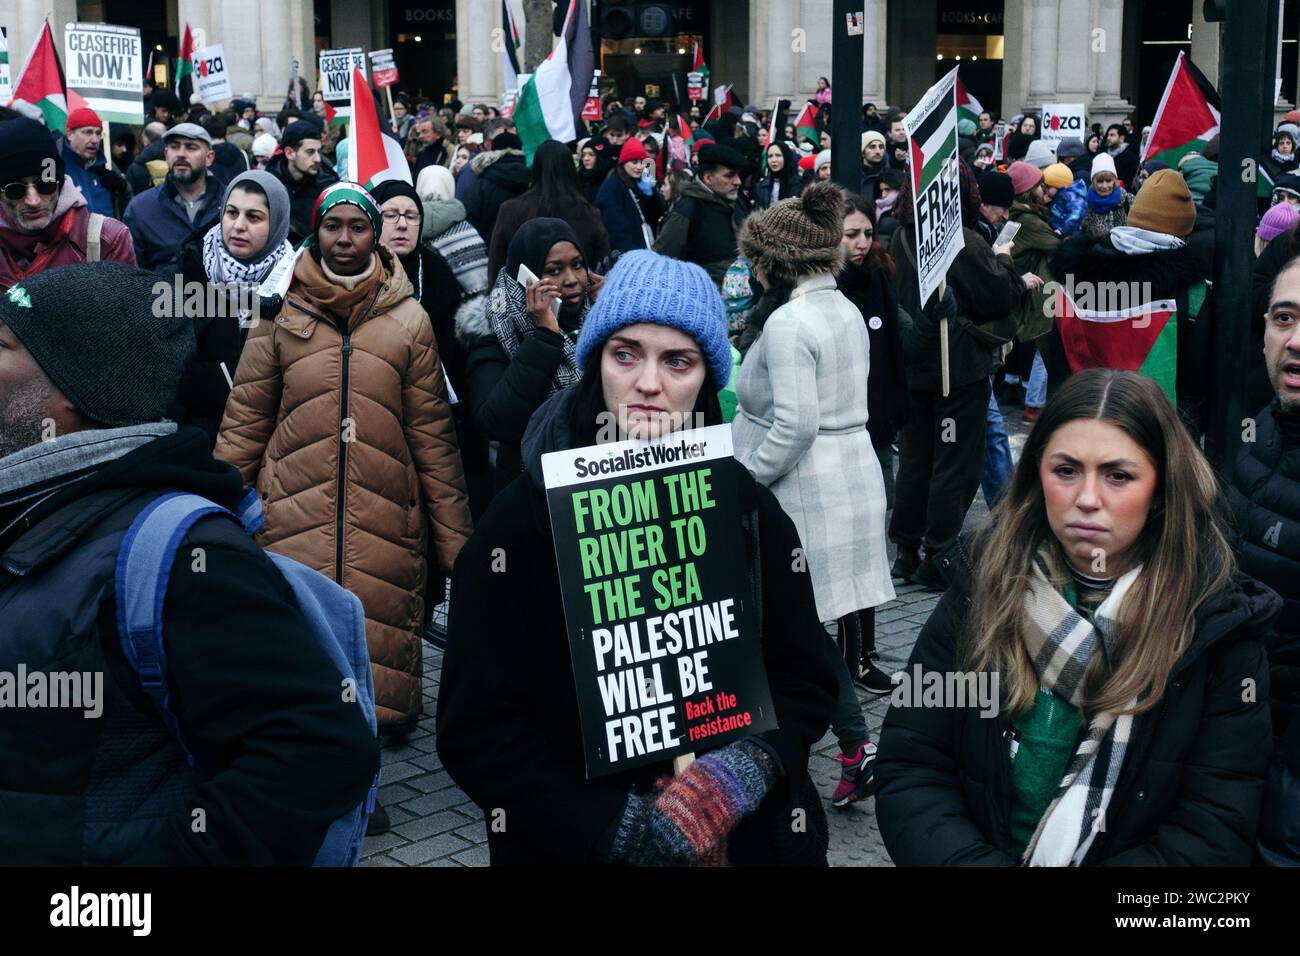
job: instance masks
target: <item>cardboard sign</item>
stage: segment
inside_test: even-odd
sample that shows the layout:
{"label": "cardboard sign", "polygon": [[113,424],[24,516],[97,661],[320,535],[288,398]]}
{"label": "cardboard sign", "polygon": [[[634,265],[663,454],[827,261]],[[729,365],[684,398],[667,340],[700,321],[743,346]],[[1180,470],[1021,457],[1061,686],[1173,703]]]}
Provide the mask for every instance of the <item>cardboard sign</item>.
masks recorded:
{"label": "cardboard sign", "polygon": [[1007,123],[1000,119],[995,125],[993,143],[994,149],[993,158],[995,162],[1001,161],[1006,158],[1006,141],[1009,135],[1009,128]]}
{"label": "cardboard sign", "polygon": [[227,68],[222,44],[215,44],[204,48],[195,50],[192,55],[194,71],[195,91],[199,93],[202,100],[206,105],[229,99],[233,96],[231,82]]}
{"label": "cardboard sign", "polygon": [[65,75],[66,87],[82,96],[104,122],[139,124],[142,116],[141,86],[140,79],[144,65],[139,28],[97,23],[68,22],[65,28]]}
{"label": "cardboard sign", "polygon": [[0,103],[8,103],[12,97],[12,87],[9,60],[7,33],[7,29],[0,25]]}
{"label": "cardboard sign", "polygon": [[762,654],[755,595],[752,591],[738,508],[730,425],[674,432],[653,441],[629,440],[545,454],[542,461],[576,685],[588,779],[721,745],[777,727]]}
{"label": "cardboard sign", "polygon": [[395,64],[393,49],[388,49],[373,51],[369,54],[373,75],[373,82],[376,88],[383,88],[395,85],[398,81],[398,71]]}
{"label": "cardboard sign", "polygon": [[928,90],[916,107],[904,118],[904,126],[909,138],[910,161],[908,173],[912,178],[917,250],[917,269],[921,303],[926,303],[945,278],[948,268],[958,255],[963,245],[962,232],[955,85],[957,72],[955,68]]}
{"label": "cardboard sign", "polygon": [[360,70],[363,77],[367,76],[366,58],[362,47],[320,51],[319,58],[320,84],[319,89],[325,100],[334,106],[338,115],[351,116],[351,95],[352,71],[354,67]]}
{"label": "cardboard sign", "polygon": [[588,97],[581,115],[582,120],[600,120],[603,116],[600,99],[599,85],[601,70],[595,69]]}
{"label": "cardboard sign", "polygon": [[1041,116],[1041,140],[1055,149],[1062,140],[1070,138],[1086,140],[1086,128],[1084,106],[1081,102],[1070,104],[1045,104]]}

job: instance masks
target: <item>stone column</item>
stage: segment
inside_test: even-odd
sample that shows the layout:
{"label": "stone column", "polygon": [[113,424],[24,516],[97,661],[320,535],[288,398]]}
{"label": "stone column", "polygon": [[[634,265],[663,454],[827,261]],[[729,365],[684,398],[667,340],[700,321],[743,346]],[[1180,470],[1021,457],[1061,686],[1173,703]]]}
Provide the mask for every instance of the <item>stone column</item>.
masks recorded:
{"label": "stone column", "polygon": [[[1088,123],[1098,122],[1105,126],[1121,120],[1135,108],[1120,95],[1123,42],[1123,0],[1098,0],[1094,28],[1102,31],[1097,35],[1095,45],[1091,34],[1089,38],[1089,51],[1096,64],[1096,79],[1095,92],[1087,113]],[[1061,0],[1063,6],[1071,4],[1072,0]]]}
{"label": "stone column", "polygon": [[1004,10],[1004,34],[1002,99],[996,108],[1004,119],[1021,112],[1028,97],[1029,85],[1029,40],[1032,34],[1032,8],[1029,0],[1006,0]]}
{"label": "stone column", "polygon": [[1031,0],[1029,35],[1027,49],[1029,90],[1022,110],[1038,112],[1043,103],[1055,101],[1057,88],[1058,40],[1060,35],[1059,0]]}
{"label": "stone column", "polygon": [[[1285,0],[1279,0],[1279,8],[1278,15],[1279,19],[1277,44],[1275,54],[1276,58],[1275,75],[1275,88],[1282,75],[1282,57],[1285,16]],[[1283,115],[1294,108],[1294,105],[1279,94],[1274,103],[1274,129],[1280,123]]]}
{"label": "stone column", "polygon": [[[500,5],[495,6],[492,14],[486,16],[481,0],[456,0],[456,29],[457,73],[459,85],[459,99],[465,103],[480,102],[496,104],[502,94],[499,58],[502,54],[493,51],[492,31],[501,27]],[[526,23],[520,21],[518,25],[521,30],[526,30]]]}
{"label": "stone column", "polygon": [[[318,61],[316,56],[314,10],[312,0],[294,0],[290,3],[292,31],[291,56],[297,57],[299,61],[300,75],[305,81],[310,92],[316,90],[316,77]],[[304,108],[310,108],[310,100],[303,104]]]}
{"label": "stone column", "polygon": [[261,25],[261,45],[262,81],[258,91],[258,105],[262,111],[276,111],[282,106],[287,97],[292,70],[292,61],[297,55],[294,42],[292,9],[288,3],[262,4]]}
{"label": "stone column", "polygon": [[863,87],[863,102],[874,102],[881,111],[886,101],[886,78],[888,41],[887,28],[887,0],[864,0],[864,21],[865,29]]}

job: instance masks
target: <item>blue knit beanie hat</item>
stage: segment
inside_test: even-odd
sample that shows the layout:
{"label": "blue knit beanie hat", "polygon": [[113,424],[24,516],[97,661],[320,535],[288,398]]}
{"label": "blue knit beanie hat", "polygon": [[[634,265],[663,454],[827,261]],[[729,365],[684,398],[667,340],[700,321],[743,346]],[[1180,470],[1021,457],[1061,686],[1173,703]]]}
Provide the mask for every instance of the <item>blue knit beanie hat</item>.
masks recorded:
{"label": "blue knit beanie hat", "polygon": [[637,323],[652,323],[676,328],[695,339],[712,375],[713,386],[719,390],[726,385],[732,370],[732,355],[728,339],[724,304],[717,289],[703,268],[647,250],[637,250],[623,255],[606,277],[595,304],[583,323],[577,344],[576,355],[578,367],[585,367],[589,357],[603,346],[605,341],[618,330]]}

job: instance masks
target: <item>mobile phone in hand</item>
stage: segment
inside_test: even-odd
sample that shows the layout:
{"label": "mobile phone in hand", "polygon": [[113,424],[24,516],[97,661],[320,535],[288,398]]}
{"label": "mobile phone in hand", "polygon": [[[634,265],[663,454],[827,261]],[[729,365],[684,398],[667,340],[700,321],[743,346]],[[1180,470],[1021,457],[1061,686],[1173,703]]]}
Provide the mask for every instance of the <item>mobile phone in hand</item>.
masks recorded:
{"label": "mobile phone in hand", "polygon": [[[526,264],[521,263],[518,270],[517,279],[519,283],[525,290],[531,285],[540,281],[539,279]],[[557,320],[559,316],[561,307],[560,299],[556,297],[549,303],[552,311]]]}
{"label": "mobile phone in hand", "polygon": [[998,246],[1012,242],[1021,228],[1021,224],[1013,221],[1007,221],[1004,225],[993,243],[994,246]]}

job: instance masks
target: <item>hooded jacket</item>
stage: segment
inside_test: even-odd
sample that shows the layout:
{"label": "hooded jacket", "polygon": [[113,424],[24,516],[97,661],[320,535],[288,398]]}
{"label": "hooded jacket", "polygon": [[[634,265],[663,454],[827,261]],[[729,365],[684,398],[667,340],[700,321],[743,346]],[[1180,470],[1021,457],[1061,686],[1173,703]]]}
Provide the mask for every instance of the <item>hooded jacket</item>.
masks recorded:
{"label": "hooded jacket", "polygon": [[[1053,276],[1073,278],[1074,283],[1116,283],[1127,289],[1139,289],[1142,301],[1174,299],[1177,307],[1177,390],[1180,395],[1202,395],[1213,373],[1211,334],[1213,320],[1208,297],[1195,318],[1189,312],[1189,290],[1210,277],[1202,254],[1193,246],[1130,256],[1117,250],[1108,236],[1100,238],[1082,235],[1063,242],[1049,260]],[[1052,334],[1059,343],[1059,335],[1054,328]]]}
{"label": "hooded jacket", "polygon": [[[0,708],[0,855],[7,863],[40,866],[309,865],[331,821],[363,799],[379,763],[375,740],[359,708],[341,701],[338,671],[297,610],[293,592],[278,570],[234,521],[216,516],[201,518],[185,536],[170,575],[162,619],[172,709],[188,744],[228,759],[219,774],[196,779],[121,651],[114,596],[117,552],[127,528],[145,505],[168,490],[194,493],[234,510],[243,494],[238,473],[213,459],[203,433],[185,428],[147,442],[54,493],[13,523],[14,509],[0,502],[0,575],[0,668],[102,674],[101,715],[89,720],[78,710]],[[206,829],[194,830],[194,807],[205,808]],[[196,569],[194,549],[202,549],[206,560]]]}
{"label": "hooded jacket", "polygon": [[[36,256],[40,256],[46,248],[51,250],[42,269],[87,261],[87,229],[91,212],[73,180],[64,179],[51,223],[34,249]],[[17,283],[24,271],[30,271],[35,258],[25,261],[18,249],[27,247],[24,241],[25,236],[0,212],[0,292]],[[102,222],[100,261],[116,261],[136,266],[136,255],[130,232],[125,224],[116,219],[106,217]]]}
{"label": "hooded jacket", "polygon": [[[1047,207],[1014,200],[1010,212],[1010,220],[1019,224],[1021,228],[1014,240],[1012,257],[1015,268],[1020,274],[1033,273],[1043,279],[1045,284],[1054,278],[1049,261],[1052,254],[1060,245],[1061,239],[1051,228]],[[1024,341],[1029,341],[1047,332],[1052,326],[1050,312],[1043,307],[1047,295],[1041,290],[1030,292],[1022,324]]]}
{"label": "hooded jacket", "polygon": [[[554,395],[536,414],[524,438],[525,472],[497,497],[457,562],[437,716],[438,755],[454,779],[489,816],[500,807],[508,826],[488,829],[492,864],[548,866],[598,863],[598,850],[611,836],[631,792],[652,793],[656,780],[672,772],[669,760],[588,781],[586,775],[576,693],[540,459],[543,453],[569,448],[568,416],[574,388]],[[792,571],[789,556],[800,545],[796,529],[772,496],[737,465],[734,469],[742,514],[757,512],[758,537],[746,539],[747,558],[761,567],[762,652],[779,728],[758,738],[782,765],[782,777],[754,814],[741,821],[726,840],[732,864],[825,864],[825,822],[822,803],[807,774],[809,751],[829,726],[836,688],[831,655],[833,647],[819,624],[809,576]],[[807,828],[793,833],[790,820],[795,807],[807,811]],[[494,555],[509,556],[498,574],[493,569]]]}
{"label": "hooded jacket", "polygon": [[217,442],[216,456],[233,464],[261,496],[265,523],[257,538],[267,548],[291,556],[333,578],[361,598],[375,680],[377,714],[381,726],[412,718],[421,712],[420,631],[424,613],[425,554],[447,572],[471,530],[460,457],[432,327],[412,295],[411,283],[386,248],[378,247],[375,274],[361,282],[368,294],[344,316],[329,307],[336,289],[310,253],[300,258],[282,311],[273,322],[261,321],[248,335]]}
{"label": "hooded jacket", "polygon": [[508,200],[523,194],[529,187],[531,175],[521,150],[511,148],[480,153],[467,164],[472,169],[475,179],[462,198],[458,187],[456,198],[463,201],[466,211],[466,221],[477,230],[480,235],[491,239],[501,205]]}
{"label": "hooded jacket", "polygon": [[748,205],[741,199],[729,200],[715,192],[695,178],[684,183],[680,198],[663,221],[658,238],[653,247],[655,252],[701,265],[719,287],[727,270],[738,255],[737,234],[748,212]]}
{"label": "hooded jacket", "polygon": [[[1193,640],[1172,669],[1166,691],[1154,709],[1138,716],[1106,815],[1106,827],[1096,837],[1082,864],[1086,866],[1245,866],[1251,863],[1271,743],[1266,693],[1268,670],[1263,638],[1280,602],[1273,592],[1239,573],[1228,589],[1210,598],[1196,613]],[[878,744],[876,810],[882,836],[893,861],[900,866],[1015,866],[1010,828],[1011,780],[1007,714],[985,717],[976,707],[889,707]],[[949,673],[965,669],[963,635],[970,608],[973,569],[981,558],[978,547],[964,535],[938,559],[949,586],[918,637],[905,671]],[[1242,689],[1248,679],[1260,690],[1258,698],[1244,702]]]}

